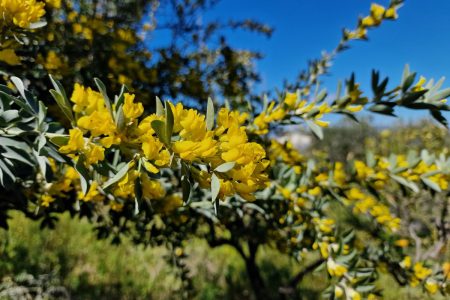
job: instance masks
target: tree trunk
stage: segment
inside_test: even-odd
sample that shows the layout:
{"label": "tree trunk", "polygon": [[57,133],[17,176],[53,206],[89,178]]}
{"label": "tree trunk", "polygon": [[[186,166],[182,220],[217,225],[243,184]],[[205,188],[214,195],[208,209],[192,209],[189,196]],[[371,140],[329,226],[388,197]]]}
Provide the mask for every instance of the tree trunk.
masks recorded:
{"label": "tree trunk", "polygon": [[249,257],[244,257],[247,273],[255,296],[257,300],[263,300],[270,299],[270,297],[266,291],[266,287],[265,284],[255,260],[255,257],[251,256]]}

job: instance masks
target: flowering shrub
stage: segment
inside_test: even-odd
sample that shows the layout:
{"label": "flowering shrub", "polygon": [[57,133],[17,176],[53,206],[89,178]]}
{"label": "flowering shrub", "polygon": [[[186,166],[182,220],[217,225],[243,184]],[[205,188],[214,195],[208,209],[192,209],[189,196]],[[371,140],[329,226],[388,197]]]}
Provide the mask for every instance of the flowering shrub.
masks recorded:
{"label": "flowering shrub", "polygon": [[[30,92],[19,78],[11,76],[8,86],[0,86],[0,152],[0,181],[3,193],[0,197],[0,224],[5,228],[8,210],[20,210],[30,218],[41,219],[45,226],[57,226],[56,215],[66,211],[95,223],[100,238],[112,236],[115,243],[124,235],[143,245],[164,244],[172,250],[185,282],[189,282],[188,270],[182,262],[188,256],[181,250],[191,236],[204,238],[212,247],[227,245],[234,247],[244,260],[256,298],[292,297],[305,274],[324,267],[329,275],[324,295],[331,298],[375,299],[383,293],[375,284],[378,273],[389,272],[400,285],[420,286],[429,293],[446,292],[449,266],[432,251],[427,254],[411,256],[412,244],[437,242],[437,254],[447,243],[446,212],[442,214],[432,233],[420,237],[412,228],[397,198],[426,194],[432,198],[445,197],[450,177],[450,159],[443,154],[438,157],[426,151],[392,154],[387,157],[368,151],[366,160],[330,162],[319,157],[305,157],[288,142],[280,143],[273,132],[289,125],[306,124],[318,138],[323,136],[322,128],[329,125],[322,117],[331,113],[341,113],[357,121],[355,113],[364,109],[391,116],[396,107],[428,110],[435,119],[445,125],[446,121],[441,112],[450,109],[445,103],[450,90],[441,88],[442,80],[436,83],[419,78],[406,67],[400,83],[388,89],[388,78],[382,79],[376,70],[372,74],[373,97],[365,96],[353,75],[330,96],[320,87],[319,76],[325,73],[333,56],[344,49],[350,40],[365,38],[369,28],[379,26],[385,19],[396,19],[400,1],[392,1],[388,8],[373,4],[369,15],[360,19],[355,30],[345,30],[341,42],[333,52],[312,63],[309,70],[301,75],[296,88],[263,105],[249,103],[246,109],[226,102],[220,109],[209,98],[205,113],[176,102],[155,100],[153,104],[155,113],[149,113],[136,95],[124,85],[115,97],[100,79],[94,79],[95,89],[75,83],[70,98],[60,82],[50,75],[53,89],[48,90],[70,126],[67,130],[47,116],[47,106]],[[295,258],[305,268],[277,291],[267,291],[255,259],[260,246],[272,247]],[[33,26],[44,14],[42,2],[5,0],[0,3],[4,17],[1,24],[6,29],[1,41],[6,41],[15,32],[32,35]],[[77,32],[86,36],[91,35],[82,24],[74,24]],[[20,64],[12,47],[6,60]],[[48,54],[47,65],[58,65],[56,56]],[[48,6],[60,7],[59,1],[47,1]]]}

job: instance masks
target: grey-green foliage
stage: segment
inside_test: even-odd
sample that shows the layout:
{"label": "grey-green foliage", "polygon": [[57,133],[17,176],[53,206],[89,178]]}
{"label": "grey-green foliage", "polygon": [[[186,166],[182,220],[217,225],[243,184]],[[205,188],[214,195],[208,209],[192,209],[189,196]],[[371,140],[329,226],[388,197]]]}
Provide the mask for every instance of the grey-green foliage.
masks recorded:
{"label": "grey-green foliage", "polygon": [[8,209],[16,209],[24,211],[28,209],[28,205],[21,193],[26,188],[36,184],[40,181],[45,182],[51,180],[52,176],[49,157],[61,162],[65,161],[47,141],[48,136],[57,129],[56,125],[47,122],[46,116],[47,110],[45,105],[26,90],[25,85],[19,78],[13,76],[10,80],[14,83],[17,93],[6,86],[0,85],[0,200],[0,227],[6,227],[6,215]]}

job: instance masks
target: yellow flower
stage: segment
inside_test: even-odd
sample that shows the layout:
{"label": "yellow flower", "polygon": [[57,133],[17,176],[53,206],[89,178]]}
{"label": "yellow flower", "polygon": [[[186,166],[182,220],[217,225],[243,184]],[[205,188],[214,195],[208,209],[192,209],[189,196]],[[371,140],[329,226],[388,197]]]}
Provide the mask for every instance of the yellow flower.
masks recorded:
{"label": "yellow flower", "polygon": [[124,96],[124,101],[123,110],[124,114],[127,119],[135,119],[141,116],[144,110],[142,103],[134,103],[135,94],[131,94],[125,93]]}
{"label": "yellow flower", "polygon": [[101,194],[99,193],[98,188],[98,183],[95,181],[94,180],[91,184],[89,189],[87,193],[84,196],[80,191],[79,196],[80,200],[86,202],[93,201],[97,201],[102,199],[103,198]]}
{"label": "yellow flower", "polygon": [[439,287],[436,281],[432,279],[427,279],[427,281],[425,283],[425,288],[427,291],[427,292],[431,294],[435,294],[438,290]]}
{"label": "yellow flower", "polygon": [[329,122],[327,121],[319,120],[315,119],[314,122],[315,123],[321,127],[327,127],[329,126]]}
{"label": "yellow flower", "polygon": [[55,201],[55,199],[51,196],[47,194],[43,194],[45,195],[42,195],[40,200],[41,204],[41,206],[46,207],[48,207],[50,204],[51,203]]}
{"label": "yellow flower", "polygon": [[168,150],[163,148],[163,144],[158,140],[152,136],[147,136],[142,144],[142,149],[146,159],[151,161],[154,163],[147,162],[143,165],[147,170],[152,173],[158,173],[159,170],[152,164],[154,164],[159,167],[164,167],[168,165],[170,161],[170,154]]}
{"label": "yellow flower", "polygon": [[140,175],[142,187],[143,197],[150,200],[163,198],[165,196],[166,192],[164,188],[159,181],[156,180],[152,180],[144,173]]}
{"label": "yellow flower", "polygon": [[388,19],[397,19],[398,17],[396,9],[396,7],[390,7],[392,8],[388,8],[385,13],[385,18]]}
{"label": "yellow flower", "polygon": [[197,142],[188,140],[184,141],[183,140],[175,142],[172,147],[172,150],[176,153],[180,155],[183,160],[192,161],[199,159],[207,158],[211,158],[216,154],[217,150],[216,146],[217,142],[212,137],[212,133],[210,132],[203,141],[199,141]]}
{"label": "yellow flower", "polygon": [[124,205],[120,203],[114,201],[110,203],[110,206],[111,210],[118,212],[122,211]]}
{"label": "yellow flower", "polygon": [[183,128],[180,122],[184,117],[184,114],[188,111],[184,109],[182,103],[177,103],[175,106],[173,103],[169,102],[174,118],[174,121],[173,132],[176,133],[180,132]]}
{"label": "yellow flower", "polygon": [[343,296],[344,292],[344,291],[341,287],[337,286],[335,286],[334,290],[334,294],[335,298],[339,298]]}
{"label": "yellow flower", "polygon": [[69,130],[69,139],[68,144],[59,148],[59,152],[66,154],[70,153],[74,153],[83,149],[85,144],[83,136],[83,132],[78,128],[74,128],[74,129]]}
{"label": "yellow flower", "polygon": [[46,4],[51,7],[57,9],[61,7],[61,0],[45,0]]}
{"label": "yellow flower", "polygon": [[401,263],[400,264],[401,267],[405,269],[410,269],[412,264],[411,263],[411,257],[409,256],[405,256]]}
{"label": "yellow flower", "polygon": [[95,111],[106,111],[106,109],[103,97],[99,92],[94,91],[90,88],[86,88],[78,83],[75,83],[73,92],[70,100],[75,104],[73,107],[73,111],[78,113],[82,113],[86,115],[90,115]]}
{"label": "yellow flower", "polygon": [[442,266],[443,273],[446,278],[446,279],[450,279],[450,264],[449,262],[445,262]]}
{"label": "yellow flower", "polygon": [[200,141],[205,138],[206,132],[206,127],[205,116],[200,114],[196,111],[192,109],[188,109],[190,110],[186,111],[183,117],[180,121],[180,124],[183,129],[180,131],[180,135],[183,139],[187,140],[196,141]]}
{"label": "yellow flower", "polygon": [[83,152],[85,154],[86,160],[86,164],[89,165],[95,164],[99,162],[99,161],[103,161],[105,157],[104,154],[104,148],[95,144],[91,143],[89,143],[87,147]]}
{"label": "yellow flower", "polygon": [[240,113],[237,111],[231,111],[231,112],[227,109],[225,108],[221,108],[218,113],[217,116],[217,125],[215,130],[215,134],[218,136],[222,135],[225,130],[228,129],[233,126],[237,126],[238,127],[244,123],[248,117],[248,113]]}
{"label": "yellow flower", "polygon": [[285,99],[284,98],[284,102],[289,108],[293,109],[294,108],[296,103],[298,99],[296,98],[298,98],[296,93],[287,93]]}
{"label": "yellow flower", "polygon": [[157,201],[158,206],[156,207],[157,211],[164,214],[168,214],[175,210],[176,209],[182,206],[183,204],[182,198],[178,195],[176,194],[172,194],[165,198],[163,198]]}
{"label": "yellow flower", "polygon": [[23,28],[29,28],[30,24],[38,21],[45,13],[44,6],[46,5],[42,2],[38,2],[35,0],[0,0],[0,14],[3,20],[7,22],[11,22],[17,26]]}
{"label": "yellow flower", "polygon": [[409,241],[406,239],[400,239],[396,241],[395,242],[394,244],[399,247],[404,248],[408,246],[409,245]]}
{"label": "yellow flower", "polygon": [[135,170],[131,170],[117,183],[116,187],[113,192],[114,196],[123,198],[128,199],[126,198],[134,197],[134,189],[135,185],[134,182],[138,175],[138,172]]}
{"label": "yellow flower", "polygon": [[414,266],[413,268],[414,274],[419,280],[423,280],[424,279],[432,274],[432,270],[423,266],[424,265],[420,262],[417,262]]}
{"label": "yellow flower", "polygon": [[331,258],[327,260],[327,269],[329,274],[334,277],[341,277],[348,271],[346,267],[344,265],[337,263],[333,260]]}
{"label": "yellow flower", "polygon": [[308,190],[308,194],[309,194],[314,197],[316,197],[320,195],[322,190],[321,189],[321,188],[317,186],[313,188]]}
{"label": "yellow flower", "polygon": [[63,65],[63,63],[59,56],[57,55],[55,51],[49,51],[47,55],[46,60],[44,64],[45,69],[51,71],[60,69]]}
{"label": "yellow flower", "polygon": [[359,300],[361,299],[361,295],[358,292],[351,288],[349,288],[347,292],[349,297],[350,297],[351,300]]}
{"label": "yellow flower", "polygon": [[92,137],[96,137],[101,135],[105,135],[114,136],[116,133],[116,127],[109,112],[107,111],[94,111],[91,115],[82,117],[77,121],[77,125],[81,128],[87,130],[91,132]]}
{"label": "yellow flower", "polygon": [[21,61],[19,57],[18,57],[13,49],[5,49],[0,51],[0,61],[6,62],[7,64],[12,65],[20,65],[21,63]]}

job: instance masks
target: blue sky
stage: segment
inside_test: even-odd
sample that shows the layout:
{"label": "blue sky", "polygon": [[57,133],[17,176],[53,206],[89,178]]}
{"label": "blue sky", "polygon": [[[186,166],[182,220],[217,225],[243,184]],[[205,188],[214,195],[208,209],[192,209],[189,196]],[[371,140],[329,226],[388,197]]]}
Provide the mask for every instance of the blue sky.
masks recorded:
{"label": "blue sky", "polygon": [[[356,25],[357,17],[368,13],[372,1],[358,0],[308,0],[222,0],[214,10],[204,17],[226,19],[232,17],[236,19],[252,18],[272,26],[276,30],[270,40],[250,33],[230,33],[229,38],[233,46],[263,51],[265,58],[258,62],[257,68],[262,75],[262,81],[258,89],[272,90],[276,87],[281,87],[283,79],[294,79],[300,69],[304,68],[308,59],[318,57],[322,50],[332,50],[339,40],[342,28],[352,28]],[[445,76],[449,82],[443,85],[450,88],[450,0],[407,0],[399,12],[399,20],[392,22],[386,22],[380,27],[369,32],[369,42],[358,41],[352,42],[352,48],[341,54],[334,63],[330,75],[323,80],[330,93],[334,90],[337,80],[346,78],[354,71],[357,79],[365,90],[369,92],[370,73],[373,68],[380,70],[382,75],[388,75],[394,82],[398,82],[405,63],[410,64],[411,69],[428,78],[438,78]],[[402,118],[409,120],[427,116],[427,113],[416,113],[409,111],[398,111]],[[380,4],[387,5],[389,1],[379,0]],[[390,123],[396,120],[382,117]]]}

